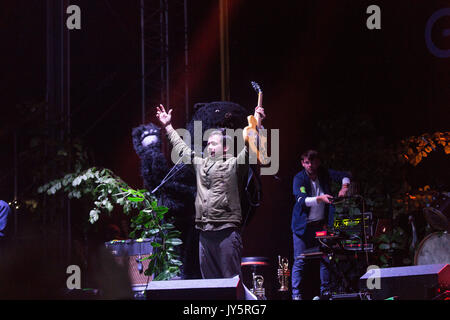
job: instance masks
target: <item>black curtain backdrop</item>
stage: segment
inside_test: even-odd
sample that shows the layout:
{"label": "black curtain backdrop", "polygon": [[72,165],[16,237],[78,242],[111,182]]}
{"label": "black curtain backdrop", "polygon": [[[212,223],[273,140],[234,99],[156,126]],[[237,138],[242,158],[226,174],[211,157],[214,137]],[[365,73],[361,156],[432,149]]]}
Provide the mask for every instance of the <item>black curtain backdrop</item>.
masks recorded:
{"label": "black curtain backdrop", "polygon": [[[280,1],[232,0],[230,12],[230,58],[231,100],[251,109],[256,105],[256,95],[249,82],[258,81],[264,90],[264,104],[267,114],[266,127],[280,129],[280,167],[277,180],[272,176],[263,176],[263,202],[251,224],[244,231],[244,256],[267,256],[275,261],[276,255],[289,256],[292,250],[290,226],[292,204],[292,178],[300,169],[299,155],[307,148],[314,147],[324,138],[314,135],[319,120],[363,112],[372,118],[382,136],[395,140],[424,133],[449,130],[450,58],[438,58],[428,51],[425,41],[425,27],[430,16],[438,10],[449,6],[448,1],[356,1],[352,0],[326,1]],[[110,168],[136,189],[142,186],[138,158],[133,149],[130,130],[141,123],[139,71],[140,64],[139,14],[138,1],[77,0],[70,3],[80,5],[82,16],[82,29],[71,31],[71,84],[72,130],[95,155],[95,165]],[[45,101],[46,64],[45,1],[16,0],[2,3],[0,12],[1,66],[0,80],[1,136],[1,198],[12,199],[13,131],[34,128],[32,113],[18,113],[16,105]],[[220,100],[219,15],[215,1],[196,0],[189,3],[190,70],[191,74],[190,103]],[[440,18],[431,32],[434,42],[442,49],[450,50],[450,38],[441,33],[450,27],[450,16]],[[366,26],[366,7],[376,3],[381,9],[381,30],[368,30]],[[176,127],[183,126],[184,106],[173,106]],[[171,56],[172,61],[179,62],[183,57]],[[445,168],[433,168],[435,175]]]}

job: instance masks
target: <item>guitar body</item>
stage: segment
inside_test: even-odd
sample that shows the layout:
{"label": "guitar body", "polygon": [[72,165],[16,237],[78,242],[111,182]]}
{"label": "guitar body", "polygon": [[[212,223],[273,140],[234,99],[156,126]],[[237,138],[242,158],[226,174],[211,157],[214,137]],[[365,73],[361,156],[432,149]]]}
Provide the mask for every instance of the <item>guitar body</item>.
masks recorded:
{"label": "guitar body", "polygon": [[[248,125],[244,128],[243,133],[243,138],[245,142],[249,145],[250,150],[255,153],[259,162],[264,165],[268,164],[270,161],[267,156],[267,148],[266,150],[267,142],[267,137],[261,134],[258,129],[258,122],[256,118],[252,115],[247,117]],[[258,84],[252,82],[253,87],[258,91],[258,106],[261,107],[262,105],[262,92]]]}
{"label": "guitar body", "polygon": [[257,128],[257,122],[256,118],[252,115],[247,117],[248,122],[248,126],[244,128],[243,132],[243,136],[244,140],[248,145],[251,151],[255,153],[259,162],[264,165],[268,164],[270,162],[267,157],[266,144],[267,146],[267,137],[261,135]]}

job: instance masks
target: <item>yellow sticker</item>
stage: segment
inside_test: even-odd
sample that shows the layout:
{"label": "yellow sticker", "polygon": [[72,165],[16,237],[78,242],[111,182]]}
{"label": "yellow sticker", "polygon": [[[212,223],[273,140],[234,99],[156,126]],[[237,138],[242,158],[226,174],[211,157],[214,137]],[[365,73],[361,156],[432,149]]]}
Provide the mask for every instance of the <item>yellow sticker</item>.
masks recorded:
{"label": "yellow sticker", "polygon": [[302,193],[306,193],[306,190],[304,186],[302,186],[301,188],[300,186],[300,190]]}

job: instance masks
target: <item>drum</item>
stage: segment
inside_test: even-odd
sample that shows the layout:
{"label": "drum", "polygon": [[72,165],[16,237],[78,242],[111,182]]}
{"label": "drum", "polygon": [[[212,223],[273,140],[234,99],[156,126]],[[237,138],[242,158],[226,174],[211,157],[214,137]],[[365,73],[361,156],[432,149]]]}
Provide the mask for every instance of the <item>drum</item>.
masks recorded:
{"label": "drum", "polygon": [[423,239],[419,245],[415,254],[414,264],[417,265],[440,264],[450,264],[450,235],[446,232],[436,232],[431,234],[430,234]]}
{"label": "drum", "polygon": [[149,276],[144,275],[144,271],[148,268],[150,261],[149,259],[143,261],[139,261],[144,258],[148,258],[153,252],[154,248],[150,245],[156,238],[147,238],[140,240],[129,239],[123,240],[113,240],[105,243],[106,248],[110,251],[113,256],[116,263],[121,266],[128,269],[129,281],[133,288],[147,285],[153,278],[153,275]]}
{"label": "drum", "polygon": [[433,197],[433,201],[429,207],[424,208],[425,217],[428,223],[434,228],[438,230],[445,230],[450,231],[450,198],[448,193],[442,193],[436,197]]}

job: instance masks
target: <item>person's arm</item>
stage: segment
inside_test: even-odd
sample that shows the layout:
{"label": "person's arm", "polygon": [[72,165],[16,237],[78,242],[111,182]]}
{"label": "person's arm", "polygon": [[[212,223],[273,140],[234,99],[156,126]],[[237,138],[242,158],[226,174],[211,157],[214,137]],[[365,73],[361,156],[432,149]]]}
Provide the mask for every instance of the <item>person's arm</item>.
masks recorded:
{"label": "person's arm", "polygon": [[306,205],[305,201],[308,196],[306,192],[306,189],[304,185],[304,179],[298,176],[295,176],[293,182],[293,194],[295,197],[296,202],[298,202],[301,206],[305,206]]}
{"label": "person's arm", "polygon": [[332,180],[336,182],[341,182],[342,185],[340,190],[338,194],[339,197],[344,197],[348,194],[351,181],[351,174],[346,172],[342,172],[333,170],[329,170],[329,173]]}
{"label": "person's arm", "polygon": [[4,201],[2,200],[0,200],[0,240],[4,235],[5,237],[5,231],[7,226],[8,218],[9,215],[11,210],[10,209],[9,205]]}
{"label": "person's arm", "polygon": [[305,200],[305,205],[308,207],[316,206],[322,203],[330,204],[333,197],[331,195],[325,194],[323,195],[312,197],[307,197]]}
{"label": "person's arm", "polygon": [[350,178],[346,177],[345,176],[342,180],[342,185],[341,189],[338,194],[339,197],[345,197],[348,193],[349,192]]}
{"label": "person's arm", "polygon": [[322,195],[313,197],[309,197],[306,191],[305,183],[304,179],[301,178],[297,176],[295,178],[294,176],[293,189],[293,193],[295,197],[297,202],[298,202],[303,206],[309,207],[316,206],[320,203],[325,203],[329,204],[331,199],[332,199],[332,196],[327,194]]}
{"label": "person's arm", "polygon": [[265,118],[266,117],[265,112],[263,107],[258,107],[258,105],[255,109],[254,116],[256,118],[257,122],[257,128],[259,129],[263,128],[262,123],[262,122]]}
{"label": "person's arm", "polygon": [[176,155],[176,157],[182,157],[184,161],[190,161],[193,154],[192,150],[184,141],[173,127],[171,124],[171,120],[172,108],[167,113],[163,105],[160,105],[157,109],[156,115],[162,126],[165,129],[170,142],[172,145],[172,154]]}

